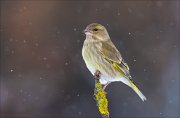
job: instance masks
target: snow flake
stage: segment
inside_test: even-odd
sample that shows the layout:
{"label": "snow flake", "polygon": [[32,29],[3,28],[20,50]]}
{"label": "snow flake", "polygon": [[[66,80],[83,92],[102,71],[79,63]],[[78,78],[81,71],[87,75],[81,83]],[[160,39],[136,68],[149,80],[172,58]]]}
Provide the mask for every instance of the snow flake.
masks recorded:
{"label": "snow flake", "polygon": [[72,30],[77,31],[77,29],[75,28]]}
{"label": "snow flake", "polygon": [[10,42],[14,42],[12,41],[15,39],[11,38],[9,40]]}
{"label": "snow flake", "polygon": [[46,61],[47,59],[47,57],[43,57],[43,60]]}
{"label": "snow flake", "polygon": [[14,52],[16,51],[12,50],[11,53],[14,54]]}
{"label": "snow flake", "polygon": [[37,43],[35,43],[35,46],[38,47],[40,45]]}
{"label": "snow flake", "polygon": [[32,25],[32,22],[28,22],[29,25]]}
{"label": "snow flake", "polygon": [[10,72],[13,72],[15,70],[11,69]]}
{"label": "snow flake", "polygon": [[82,41],[78,40],[77,39],[77,43],[80,43]]}
{"label": "snow flake", "polygon": [[66,67],[68,64],[68,62],[65,62]]}
{"label": "snow flake", "polygon": [[80,111],[77,113],[80,115],[83,113]]}
{"label": "snow flake", "polygon": [[24,92],[22,91],[24,90],[20,89],[20,93]]}

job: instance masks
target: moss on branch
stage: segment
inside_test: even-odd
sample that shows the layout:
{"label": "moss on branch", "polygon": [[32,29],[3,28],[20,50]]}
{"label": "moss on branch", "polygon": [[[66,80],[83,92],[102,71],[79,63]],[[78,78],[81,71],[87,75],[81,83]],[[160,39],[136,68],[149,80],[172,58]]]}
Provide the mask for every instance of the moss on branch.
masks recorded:
{"label": "moss on branch", "polygon": [[101,114],[103,118],[109,118],[108,103],[108,99],[107,101],[106,94],[107,94],[103,89],[103,88],[98,79],[96,79],[95,82],[95,88],[94,92],[95,100],[96,100],[99,111]]}

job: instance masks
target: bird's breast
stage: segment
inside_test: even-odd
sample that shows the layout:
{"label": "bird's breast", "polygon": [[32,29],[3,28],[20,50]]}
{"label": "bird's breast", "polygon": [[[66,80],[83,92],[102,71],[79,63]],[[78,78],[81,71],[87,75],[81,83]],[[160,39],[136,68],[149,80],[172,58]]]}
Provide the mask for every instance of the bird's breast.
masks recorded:
{"label": "bird's breast", "polygon": [[94,76],[94,73],[98,70],[104,75],[102,76],[106,76],[111,78],[112,76],[112,78],[116,76],[117,72],[114,68],[111,63],[106,60],[102,55],[100,51],[101,51],[101,45],[102,47],[101,43],[91,43],[84,45],[82,51],[82,55],[87,67]]}
{"label": "bird's breast", "polygon": [[99,53],[100,48],[100,44],[88,43],[90,44],[86,44],[83,46],[82,53],[83,58],[87,67],[90,71],[93,75],[94,74],[98,67],[98,63],[100,59],[100,51]]}

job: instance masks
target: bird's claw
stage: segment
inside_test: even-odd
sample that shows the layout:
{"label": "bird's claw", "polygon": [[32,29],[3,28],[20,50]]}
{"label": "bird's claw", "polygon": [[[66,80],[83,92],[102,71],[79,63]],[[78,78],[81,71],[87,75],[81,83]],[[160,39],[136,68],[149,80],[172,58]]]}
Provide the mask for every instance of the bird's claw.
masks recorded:
{"label": "bird's claw", "polygon": [[101,79],[100,78],[101,73],[98,69],[94,74],[94,78],[97,80]]}

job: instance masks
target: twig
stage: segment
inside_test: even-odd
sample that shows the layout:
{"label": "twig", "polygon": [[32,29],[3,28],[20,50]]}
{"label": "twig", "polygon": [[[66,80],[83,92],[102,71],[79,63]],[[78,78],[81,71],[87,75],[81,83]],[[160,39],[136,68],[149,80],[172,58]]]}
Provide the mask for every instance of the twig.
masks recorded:
{"label": "twig", "polygon": [[94,73],[95,81],[95,87],[94,92],[95,100],[96,100],[99,111],[101,114],[103,118],[109,118],[108,103],[108,99],[107,101],[106,94],[107,94],[103,89],[103,87],[99,81],[101,73],[99,72],[101,71],[96,71],[95,75]]}

